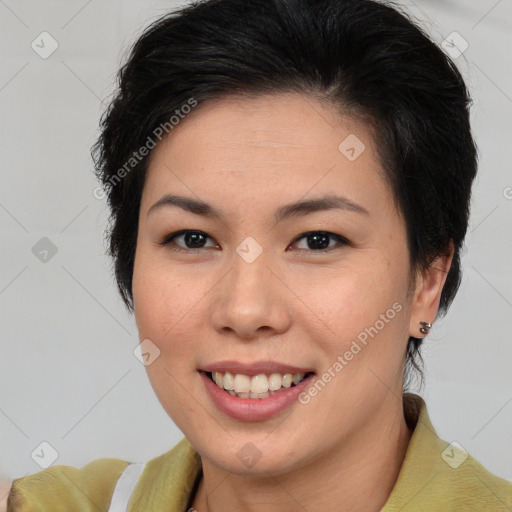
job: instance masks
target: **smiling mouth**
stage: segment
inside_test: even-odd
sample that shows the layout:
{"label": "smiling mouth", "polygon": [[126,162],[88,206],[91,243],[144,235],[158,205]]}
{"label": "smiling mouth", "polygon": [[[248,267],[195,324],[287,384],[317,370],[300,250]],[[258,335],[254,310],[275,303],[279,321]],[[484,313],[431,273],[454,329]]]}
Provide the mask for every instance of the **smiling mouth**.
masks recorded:
{"label": "smiling mouth", "polygon": [[227,372],[204,372],[208,377],[212,381],[220,388],[233,397],[241,398],[264,399],[284,391],[297,385],[314,374],[314,372],[300,373],[293,374],[289,373],[285,374],[277,373],[249,376],[242,374],[234,374]]}

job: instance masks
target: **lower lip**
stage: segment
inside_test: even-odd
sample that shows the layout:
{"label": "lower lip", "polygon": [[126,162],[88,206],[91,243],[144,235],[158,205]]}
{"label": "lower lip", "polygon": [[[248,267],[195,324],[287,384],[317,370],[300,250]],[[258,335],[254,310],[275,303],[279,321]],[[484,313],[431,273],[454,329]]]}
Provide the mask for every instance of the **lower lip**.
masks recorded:
{"label": "lower lip", "polygon": [[225,391],[212,381],[205,372],[199,371],[201,377],[212,400],[219,409],[226,414],[231,417],[241,421],[260,421],[269,419],[289,407],[298,400],[298,396],[308,387],[314,374],[311,374],[297,385],[280,391],[269,397],[260,399],[247,399],[234,397]]}

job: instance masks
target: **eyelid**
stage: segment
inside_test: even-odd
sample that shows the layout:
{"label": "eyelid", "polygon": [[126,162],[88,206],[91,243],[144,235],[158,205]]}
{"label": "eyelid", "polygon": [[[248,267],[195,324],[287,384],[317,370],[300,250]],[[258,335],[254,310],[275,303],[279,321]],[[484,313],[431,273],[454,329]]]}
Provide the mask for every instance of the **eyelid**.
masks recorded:
{"label": "eyelid", "polygon": [[[337,240],[340,245],[324,249],[313,250],[311,249],[297,249],[300,251],[315,254],[326,254],[347,245],[351,245],[351,242],[346,238],[339,234],[323,230],[310,230],[299,235],[288,245],[287,249],[302,239],[315,234],[321,234]],[[202,230],[184,229],[165,235],[158,243],[159,246],[167,246],[172,243],[176,237],[189,233],[198,233],[205,236],[210,239],[214,239]],[[179,252],[189,253],[200,252],[208,247],[204,247],[193,249],[177,246],[169,249]]]}

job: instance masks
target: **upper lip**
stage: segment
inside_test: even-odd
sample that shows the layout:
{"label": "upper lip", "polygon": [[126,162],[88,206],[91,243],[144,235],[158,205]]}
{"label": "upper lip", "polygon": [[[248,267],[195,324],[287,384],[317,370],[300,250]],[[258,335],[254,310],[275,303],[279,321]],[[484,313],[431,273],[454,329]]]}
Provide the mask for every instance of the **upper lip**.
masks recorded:
{"label": "upper lip", "polygon": [[313,368],[305,367],[300,367],[272,361],[260,361],[249,363],[243,363],[235,361],[225,360],[227,361],[219,361],[205,366],[199,369],[205,372],[217,372],[224,373],[228,372],[234,374],[243,374],[249,376],[254,376],[260,374],[269,374],[276,373],[285,374],[289,373],[293,374],[298,373],[305,373],[314,372]]}

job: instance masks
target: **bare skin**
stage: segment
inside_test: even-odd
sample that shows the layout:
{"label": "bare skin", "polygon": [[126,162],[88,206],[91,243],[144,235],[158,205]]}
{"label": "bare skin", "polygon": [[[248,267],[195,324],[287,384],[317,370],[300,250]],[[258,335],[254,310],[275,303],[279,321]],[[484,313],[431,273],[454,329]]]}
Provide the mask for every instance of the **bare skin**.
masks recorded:
{"label": "bare skin", "polygon": [[0,512],[6,512],[7,508],[7,502],[9,493],[11,488],[12,482],[4,477],[0,477]]}
{"label": "bare skin", "polygon": [[[160,355],[146,370],[162,406],[203,458],[203,477],[191,504],[198,512],[234,510],[250,512],[333,511],[380,511],[396,482],[411,436],[404,419],[402,407],[403,365],[408,336],[421,336],[419,321],[433,322],[453,253],[438,257],[426,273],[410,273],[404,220],[396,209],[381,168],[371,133],[363,124],[340,115],[333,107],[298,94],[282,94],[245,98],[230,98],[197,106],[153,151],[141,202],[133,284],[135,317],[141,340],[149,339],[160,349]],[[385,316],[389,320],[308,404],[297,403],[266,421],[242,422],[224,414],[210,400],[198,370],[203,366],[226,358],[248,363],[265,359],[314,369],[318,377],[328,370],[350,347],[359,334]],[[367,214],[340,208],[321,211],[274,222],[274,211],[285,204],[336,193],[367,209]],[[222,221],[201,216],[173,206],[148,210],[166,193],[208,202],[222,212]],[[164,247],[158,244],[167,235],[183,229],[204,232],[204,247],[188,246],[183,234]],[[339,243],[335,237],[327,238],[328,249],[322,253],[301,234],[319,230],[346,238],[349,243]],[[250,264],[235,251],[247,237],[253,237],[264,251]],[[337,148],[352,133],[366,148],[353,162]],[[246,467],[236,455],[248,441],[257,447],[262,457],[251,467]],[[389,309],[399,304],[390,320]]]}

